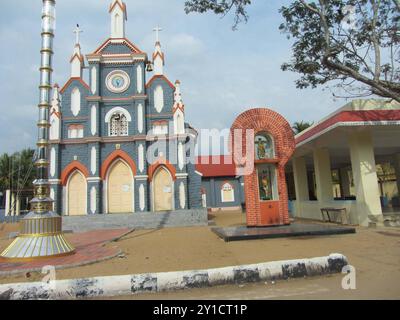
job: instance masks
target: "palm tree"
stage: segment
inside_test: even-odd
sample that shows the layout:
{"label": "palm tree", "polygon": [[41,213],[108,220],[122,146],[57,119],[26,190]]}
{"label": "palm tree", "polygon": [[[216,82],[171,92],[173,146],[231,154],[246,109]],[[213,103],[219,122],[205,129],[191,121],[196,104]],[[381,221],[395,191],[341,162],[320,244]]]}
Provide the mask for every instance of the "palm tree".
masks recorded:
{"label": "palm tree", "polygon": [[10,188],[11,182],[11,174],[10,176],[11,170],[11,165],[12,161],[11,157],[7,154],[6,153],[1,156],[0,157],[0,191],[3,191]]}
{"label": "palm tree", "polygon": [[7,189],[28,189],[32,188],[32,183],[35,178],[36,173],[33,167],[33,158],[35,151],[31,149],[26,149],[12,155],[4,154],[0,157],[0,191],[3,191]]}
{"label": "palm tree", "polygon": [[299,122],[295,122],[292,127],[294,132],[296,135],[307,129],[313,125],[315,123],[311,122],[308,122],[303,121]]}
{"label": "palm tree", "polygon": [[15,154],[16,160],[18,166],[16,169],[17,181],[19,189],[32,189],[32,183],[36,177],[36,171],[33,165],[33,158],[36,150],[29,149],[25,149]]}

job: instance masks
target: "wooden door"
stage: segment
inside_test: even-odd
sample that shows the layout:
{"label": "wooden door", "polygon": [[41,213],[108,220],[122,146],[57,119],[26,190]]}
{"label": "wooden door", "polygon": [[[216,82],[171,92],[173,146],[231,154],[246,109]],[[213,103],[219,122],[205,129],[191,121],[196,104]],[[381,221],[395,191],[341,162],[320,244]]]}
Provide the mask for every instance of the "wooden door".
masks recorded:
{"label": "wooden door", "polygon": [[69,181],[68,186],[68,215],[73,216],[87,215],[87,204],[86,179],[79,171],[75,171],[72,175]]}
{"label": "wooden door", "polygon": [[108,187],[107,191],[108,195],[108,213],[133,213],[133,184],[131,172],[129,167],[122,161],[118,161],[111,169],[108,178]]}
{"label": "wooden door", "polygon": [[154,177],[153,185],[154,201],[154,209],[157,213],[157,211],[169,211],[173,210],[173,181],[170,173],[162,166],[157,172]]}

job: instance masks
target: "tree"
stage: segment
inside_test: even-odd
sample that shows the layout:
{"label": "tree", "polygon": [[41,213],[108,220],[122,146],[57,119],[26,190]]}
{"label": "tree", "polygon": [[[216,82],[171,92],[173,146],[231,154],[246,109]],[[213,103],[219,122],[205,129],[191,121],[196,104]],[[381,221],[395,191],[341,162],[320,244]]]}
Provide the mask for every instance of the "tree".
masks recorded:
{"label": "tree", "polygon": [[311,122],[306,122],[303,121],[299,122],[295,122],[292,127],[294,132],[296,135],[307,129],[313,125],[313,123]]}
{"label": "tree", "polygon": [[9,189],[19,190],[32,188],[32,183],[36,176],[36,173],[33,167],[33,162],[34,150],[30,149],[26,149],[12,155],[4,154],[0,157],[0,191],[3,191]]}
{"label": "tree", "polygon": [[280,30],[295,39],[292,60],[281,67],[284,71],[288,70],[296,72],[302,75],[296,83],[298,88],[314,87],[334,82],[336,87],[342,89],[347,97],[365,97],[373,94],[400,102],[400,47],[399,10],[397,0],[320,0],[316,3],[303,0],[297,0],[287,7],[282,7],[280,11],[286,21],[280,26]]}
{"label": "tree", "polygon": [[0,191],[3,191],[10,188],[11,180],[10,173],[12,160],[10,156],[7,154],[3,154],[0,158]]}
{"label": "tree", "polygon": [[[400,102],[400,45],[400,17],[400,0],[317,0],[312,2],[305,0],[295,0],[290,6],[281,8],[280,12],[285,20],[279,29],[295,40],[293,47],[293,55],[291,61],[282,65],[282,70],[295,72],[301,74],[301,78],[295,82],[299,89],[331,84],[345,94],[334,93],[334,97],[364,97],[375,95],[395,100]],[[235,16],[234,29],[239,23],[248,21],[247,6],[251,4],[251,0],[189,0],[184,3],[186,12],[202,12],[212,11],[217,14],[224,15],[235,9]]]}
{"label": "tree", "polygon": [[187,14],[193,12],[203,13],[209,11],[211,11],[218,15],[222,15],[224,16],[234,9],[235,15],[233,29],[234,29],[242,22],[248,22],[248,16],[246,11],[246,7],[251,4],[251,0],[189,0],[185,2],[185,10]]}

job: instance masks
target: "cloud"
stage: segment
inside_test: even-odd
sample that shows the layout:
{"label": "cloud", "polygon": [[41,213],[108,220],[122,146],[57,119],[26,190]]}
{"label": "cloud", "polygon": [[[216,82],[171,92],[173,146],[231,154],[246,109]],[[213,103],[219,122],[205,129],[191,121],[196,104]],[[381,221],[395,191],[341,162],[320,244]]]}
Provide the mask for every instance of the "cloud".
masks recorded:
{"label": "cloud", "polygon": [[198,39],[193,36],[188,34],[183,33],[181,34],[177,34],[172,37],[169,41],[168,46],[170,49],[170,53],[178,57],[188,57],[192,58],[202,53],[204,53],[205,49],[203,44],[200,39]]}

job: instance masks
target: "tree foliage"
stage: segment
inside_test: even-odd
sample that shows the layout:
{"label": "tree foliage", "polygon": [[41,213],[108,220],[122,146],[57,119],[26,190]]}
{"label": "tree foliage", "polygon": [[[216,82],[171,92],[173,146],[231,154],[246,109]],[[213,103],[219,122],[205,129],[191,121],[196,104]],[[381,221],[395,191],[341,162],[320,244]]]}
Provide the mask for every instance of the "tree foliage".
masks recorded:
{"label": "tree foliage", "polygon": [[[283,6],[280,10],[285,22],[280,25],[279,29],[294,40],[292,57],[290,61],[282,65],[283,70],[299,73],[301,77],[296,82],[297,87],[301,89],[310,87],[314,88],[320,85],[332,85],[336,90],[332,90],[335,97],[363,97],[375,95],[400,101],[400,17],[400,0],[295,0],[288,6]],[[186,13],[195,12],[203,13],[210,11],[220,15],[225,15],[231,11],[235,11],[234,29],[239,23],[248,21],[247,7],[251,4],[251,0],[186,0],[185,5]]]}
{"label": "tree foliage", "polygon": [[36,176],[36,173],[33,167],[33,158],[35,151],[31,149],[26,149],[16,153],[10,155],[6,153],[0,156],[0,192],[8,189],[18,190],[32,188],[32,183]]}
{"label": "tree foliage", "polygon": [[196,12],[199,13],[204,13],[209,11],[213,12],[218,15],[222,15],[224,16],[233,10],[235,11],[235,15],[233,29],[234,29],[242,22],[248,22],[248,15],[246,10],[247,6],[251,4],[251,0],[189,0],[185,2],[185,9],[186,13]]}
{"label": "tree foliage", "polygon": [[313,122],[309,122],[301,121],[299,122],[295,122],[292,127],[293,130],[296,135],[304,131],[313,125]]}
{"label": "tree foliage", "polygon": [[395,0],[320,0],[316,2],[311,2],[304,0],[297,0],[287,7],[282,7],[280,11],[286,21],[279,28],[295,40],[291,62],[283,64],[282,69],[296,72],[301,74],[301,78],[296,82],[298,88],[314,87],[334,81],[347,97],[362,97],[374,94],[383,97],[393,99],[400,102],[400,46],[399,11]]}

